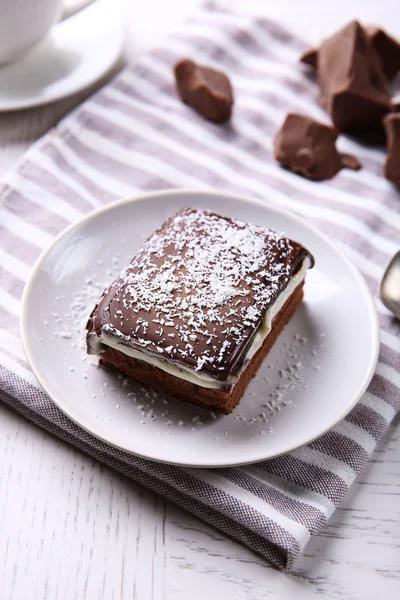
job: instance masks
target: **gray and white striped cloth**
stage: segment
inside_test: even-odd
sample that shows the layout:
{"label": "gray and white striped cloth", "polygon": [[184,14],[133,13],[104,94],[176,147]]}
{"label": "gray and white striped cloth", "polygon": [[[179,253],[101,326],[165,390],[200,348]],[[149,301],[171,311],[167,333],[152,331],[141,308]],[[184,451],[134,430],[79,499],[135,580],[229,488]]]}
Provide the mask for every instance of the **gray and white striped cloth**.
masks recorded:
{"label": "gray and white striped cloth", "polygon": [[[365,395],[348,416],[323,437],[287,455],[252,466],[217,470],[184,469],[149,462],[114,449],[82,430],[61,413],[36,384],[21,347],[19,328],[20,298],[32,264],[57,233],[89,211],[115,199],[142,191],[176,187],[211,187],[269,199],[306,217],[339,243],[359,267],[375,296],[383,269],[400,244],[400,195],[381,177],[384,153],[377,149],[359,146],[349,139],[342,139],[342,150],[359,155],[365,168],[359,172],[343,171],[332,181],[316,185],[277,167],[271,152],[273,136],[288,111],[299,111],[326,121],[326,115],[319,106],[317,86],[303,74],[297,60],[305,45],[271,21],[213,8],[201,9],[185,28],[129,68],[60,123],[56,129],[33,146],[0,186],[0,219],[1,235],[0,262],[0,398],[35,423],[129,477],[159,493],[267,557],[279,567],[289,571],[311,537],[323,527],[400,408],[400,327],[377,299],[382,341],[377,371]],[[219,127],[205,121],[177,99],[171,68],[176,60],[186,56],[229,72],[235,91],[234,117],[230,126]]]}

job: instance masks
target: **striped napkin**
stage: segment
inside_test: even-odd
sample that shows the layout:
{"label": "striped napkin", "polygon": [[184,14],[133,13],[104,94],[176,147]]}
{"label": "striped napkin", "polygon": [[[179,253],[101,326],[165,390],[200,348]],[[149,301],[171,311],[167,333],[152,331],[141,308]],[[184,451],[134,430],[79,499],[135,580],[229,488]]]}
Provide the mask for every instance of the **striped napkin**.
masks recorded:
{"label": "striped napkin", "polygon": [[[340,244],[361,270],[375,296],[385,265],[400,245],[400,195],[381,177],[384,153],[343,138],[340,150],[354,153],[363,161],[364,169],[357,173],[344,170],[334,180],[317,185],[279,168],[272,159],[272,138],[288,111],[298,111],[326,121],[326,115],[319,106],[317,87],[302,71],[297,59],[306,46],[271,21],[215,8],[202,8],[185,28],[136,63],[62,121],[57,128],[33,146],[1,185],[0,225],[1,229],[0,270],[0,398],[27,418],[113,468],[171,500],[260,553],[282,569],[290,570],[312,535],[324,526],[400,407],[400,326],[377,300],[381,330],[381,351],[376,373],[365,395],[351,413],[328,433],[307,446],[286,455],[251,467],[224,469],[185,469],[153,463],[124,453],[91,436],[69,420],[38,387],[26,361],[20,342],[19,317],[21,293],[35,259],[60,231],[86,213],[117,198],[149,190],[177,187],[211,187],[269,199],[306,217]],[[207,122],[178,100],[172,75],[172,65],[183,56],[226,70],[231,76],[235,93],[234,116],[231,125],[222,127]]]}

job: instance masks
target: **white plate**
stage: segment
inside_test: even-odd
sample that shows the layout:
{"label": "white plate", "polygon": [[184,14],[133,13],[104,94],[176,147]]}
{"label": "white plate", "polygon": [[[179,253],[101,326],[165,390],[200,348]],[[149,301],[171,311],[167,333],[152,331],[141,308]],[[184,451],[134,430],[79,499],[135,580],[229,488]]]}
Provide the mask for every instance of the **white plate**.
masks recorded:
{"label": "white plate", "polygon": [[[366,388],[374,372],[379,348],[379,332],[376,313],[371,296],[360,274],[329,240],[302,220],[286,211],[267,203],[214,192],[183,191],[159,192],[115,203],[93,213],[63,233],[39,259],[24,292],[22,319],[23,342],[31,366],[40,384],[63,412],[88,431],[112,445],[134,454],[161,462],[201,467],[218,467],[256,462],[279,455],[307,443],[326,432],[349,412]],[[247,221],[283,231],[306,246],[316,257],[316,267],[307,274],[304,302],[277,341],[239,405],[231,415],[214,417],[210,412],[165,397],[96,366],[97,358],[85,354],[85,323],[104,286],[126,265],[144,239],[170,215],[183,206],[206,208]]]}
{"label": "white plate", "polygon": [[19,110],[50,103],[73,94],[88,87],[99,79],[112,68],[120,56],[123,42],[123,33],[117,3],[113,0],[96,0],[95,2],[75,15],[55,25],[48,36],[19,61],[5,66],[0,66],[0,111]]}

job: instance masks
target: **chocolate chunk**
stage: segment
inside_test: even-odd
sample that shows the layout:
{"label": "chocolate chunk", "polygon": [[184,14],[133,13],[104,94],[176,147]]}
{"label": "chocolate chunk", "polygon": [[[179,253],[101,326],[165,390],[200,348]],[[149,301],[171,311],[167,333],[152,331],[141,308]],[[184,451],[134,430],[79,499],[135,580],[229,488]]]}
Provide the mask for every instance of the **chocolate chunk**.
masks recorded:
{"label": "chocolate chunk", "polygon": [[366,28],[366,31],[371,43],[379,55],[381,59],[383,70],[388,80],[391,81],[396,75],[400,69],[400,43],[380,28],[372,26]]}
{"label": "chocolate chunk", "polygon": [[301,62],[310,66],[316,69],[317,67],[318,53],[318,49],[312,48],[303,53],[303,54],[300,58],[300,62]]}
{"label": "chocolate chunk", "polygon": [[387,139],[387,146],[388,154],[384,168],[384,174],[387,179],[395,185],[400,188],[400,113],[391,113],[384,118],[384,123]]}
{"label": "chocolate chunk", "polygon": [[380,58],[370,43],[365,32],[358,22],[354,21],[323,42],[318,53],[318,62],[317,69],[321,95],[321,103],[329,113],[336,128],[340,131],[357,132],[368,129],[380,129],[382,118],[390,109],[390,98],[387,80],[382,69]]}
{"label": "chocolate chunk", "polygon": [[[368,39],[378,54],[381,60],[383,71],[387,79],[390,81],[394,78],[400,69],[400,43],[388,34],[383,29],[373,26],[369,26],[364,29]],[[313,48],[308,50],[300,57],[300,61],[310,66],[315,69],[317,68],[318,54],[318,49]]]}
{"label": "chocolate chunk", "polygon": [[309,179],[317,181],[331,179],[343,168],[357,169],[361,168],[360,162],[354,156],[338,153],[335,144],[338,134],[335,129],[315,121],[308,117],[298,114],[289,114],[286,119],[281,129],[276,136],[274,142],[275,159],[285,167]]}
{"label": "chocolate chunk", "polygon": [[205,66],[201,66],[188,59],[184,59],[175,64],[174,71],[178,89],[182,100],[208,119],[220,123],[227,121],[231,116],[233,101],[232,87],[228,78],[224,73]]}

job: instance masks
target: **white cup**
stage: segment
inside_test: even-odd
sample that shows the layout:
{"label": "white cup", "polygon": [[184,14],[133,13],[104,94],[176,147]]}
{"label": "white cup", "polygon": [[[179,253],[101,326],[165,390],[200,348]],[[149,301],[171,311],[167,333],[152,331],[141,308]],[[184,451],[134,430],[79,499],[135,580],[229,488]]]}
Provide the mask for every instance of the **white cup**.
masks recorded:
{"label": "white cup", "polygon": [[0,0],[0,64],[8,63],[17,60],[41,40],[60,17],[62,10],[62,0]]}

